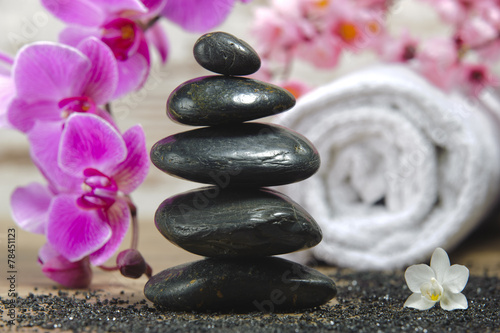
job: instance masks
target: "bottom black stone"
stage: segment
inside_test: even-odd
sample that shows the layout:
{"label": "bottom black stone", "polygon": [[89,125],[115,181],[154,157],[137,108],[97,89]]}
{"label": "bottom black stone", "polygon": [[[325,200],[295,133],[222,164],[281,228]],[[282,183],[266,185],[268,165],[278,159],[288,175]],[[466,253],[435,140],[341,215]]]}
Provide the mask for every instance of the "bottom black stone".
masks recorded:
{"label": "bottom black stone", "polygon": [[224,311],[228,310],[243,311],[280,312],[314,307],[326,303],[336,295],[337,291],[333,280],[313,269],[281,258],[271,257],[264,258],[250,258],[230,259],[210,258],[169,268],[153,276],[145,285],[144,292],[147,298],[158,306],[168,310],[183,311]]}

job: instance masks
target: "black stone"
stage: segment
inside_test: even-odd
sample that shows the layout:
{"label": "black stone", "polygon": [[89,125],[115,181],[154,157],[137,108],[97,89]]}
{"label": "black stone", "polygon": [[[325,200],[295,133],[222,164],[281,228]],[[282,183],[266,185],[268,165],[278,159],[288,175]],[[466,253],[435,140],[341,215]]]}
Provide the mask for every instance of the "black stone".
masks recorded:
{"label": "black stone", "polygon": [[167,102],[167,116],[175,122],[195,126],[210,126],[242,122],[281,113],[295,106],[295,99],[293,95],[283,88],[264,82],[247,78],[220,76],[207,76],[193,79],[186,82],[177,87],[171,94]]}
{"label": "black stone", "polygon": [[283,127],[274,125],[257,123],[244,123],[226,127],[206,127],[175,134],[159,141],[152,147],[150,155],[153,164],[161,170],[171,175],[197,182],[217,185],[223,188],[230,186],[247,186],[256,187],[280,185],[296,182],[308,178],[318,170],[320,163],[319,154],[312,144],[305,138],[299,134]]}
{"label": "black stone", "polygon": [[311,216],[299,205],[283,194],[270,189],[222,189],[212,186],[183,193],[167,199],[161,204],[156,212],[155,218],[156,228],[171,242],[188,251],[199,255],[211,257],[251,256],[264,256],[287,253],[315,246],[321,241],[322,235],[319,227]]}
{"label": "black stone", "polygon": [[261,62],[258,55],[251,46],[244,41],[239,39],[232,35],[224,32],[215,32],[205,34],[198,39],[194,46],[193,52],[196,60],[201,66],[210,71],[226,75],[248,75],[254,73],[260,68]]}
{"label": "black stone", "polygon": [[228,310],[245,311],[277,312],[315,307],[326,303],[336,295],[336,286],[330,278],[311,268],[284,259],[272,257],[229,259],[212,258],[181,265],[167,269],[153,276],[146,284],[144,290],[145,296],[156,305],[165,309],[179,311],[224,311]]}

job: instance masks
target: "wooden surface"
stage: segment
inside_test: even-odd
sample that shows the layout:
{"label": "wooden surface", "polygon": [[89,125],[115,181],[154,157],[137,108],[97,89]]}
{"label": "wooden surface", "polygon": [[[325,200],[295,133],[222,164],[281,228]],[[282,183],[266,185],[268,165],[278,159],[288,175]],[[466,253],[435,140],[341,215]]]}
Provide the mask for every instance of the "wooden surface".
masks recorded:
{"label": "wooden surface", "polygon": [[[35,181],[44,181],[30,161],[27,142],[24,136],[12,130],[2,130],[0,134],[0,249],[1,255],[0,296],[6,296],[8,288],[6,281],[7,229],[16,228],[16,262],[17,292],[22,295],[33,292],[36,285],[38,292],[50,290],[54,284],[42,274],[36,262],[38,249],[44,244],[44,238],[23,231],[15,225],[10,216],[9,197],[14,188]],[[167,65],[161,68],[156,60],[149,81],[141,91],[116,102],[112,106],[118,125],[124,130],[139,122],[145,128],[148,149],[159,139],[188,128],[170,123],[165,114],[165,101],[171,91],[179,84],[194,77],[209,74],[197,65],[191,55],[192,46],[198,35],[185,33],[173,25],[165,24],[171,43],[171,54]],[[139,249],[156,272],[165,268],[200,258],[173,246],[157,232],[153,222],[153,215],[156,208],[165,198],[200,185],[168,176],[153,167],[144,183],[132,196],[139,209],[140,236]],[[466,264],[473,274],[485,274],[500,276],[500,244],[499,217],[495,216],[485,231],[474,234],[455,251],[451,254],[452,262]],[[3,36],[0,42],[0,49],[14,54],[20,45],[13,44],[6,36],[8,32],[21,33],[23,19],[31,19],[41,11],[38,2],[34,0],[12,1],[0,0],[0,12]],[[103,289],[117,296],[123,290],[134,299],[143,299],[142,289],[146,279],[131,280],[122,277],[117,273],[108,273],[95,268],[92,288]],[[355,57],[348,55],[343,60],[340,69],[333,71],[315,71],[302,63],[293,70],[296,76],[312,84],[325,83],[343,73],[372,62],[371,55]],[[219,30],[225,30],[253,42],[249,32],[253,8],[265,1],[256,1],[247,7],[238,3],[232,16]],[[25,38],[27,42],[38,40],[55,40],[58,31],[63,25],[51,18],[31,36]],[[394,18],[395,22],[405,22],[415,26],[421,24],[422,34],[428,34],[435,26],[426,23],[427,13],[420,16],[401,13]],[[128,247],[129,241],[127,237],[122,248]]]}

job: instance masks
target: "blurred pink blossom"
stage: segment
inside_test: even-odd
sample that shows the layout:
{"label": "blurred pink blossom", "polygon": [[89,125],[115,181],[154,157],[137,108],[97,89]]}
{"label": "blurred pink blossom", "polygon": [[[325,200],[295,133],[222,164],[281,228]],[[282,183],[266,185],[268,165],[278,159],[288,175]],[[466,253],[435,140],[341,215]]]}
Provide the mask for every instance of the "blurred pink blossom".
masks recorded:
{"label": "blurred pink blossom", "polygon": [[289,81],[278,83],[278,85],[289,91],[297,99],[312,90],[312,88],[307,84],[301,81],[295,80],[289,80]]}
{"label": "blurred pink blossom", "polygon": [[272,0],[269,7],[258,7],[255,12],[255,18],[252,31],[258,40],[257,49],[264,61],[274,62],[283,65],[285,72],[296,58],[310,63],[319,68],[331,68],[335,67],[344,51],[357,52],[370,47],[375,47],[385,33],[385,29],[383,17],[388,1],[376,0],[357,1],[349,0]]}
{"label": "blurred pink blossom", "polygon": [[498,34],[497,30],[490,24],[478,16],[470,19],[463,22],[457,32],[455,38],[460,38],[461,47],[474,48],[483,45],[496,38]]}
{"label": "blurred pink blossom", "polygon": [[[448,36],[425,38],[416,38],[409,31],[405,30],[397,36],[391,35],[386,27],[386,16],[391,14],[391,6],[395,2],[380,0],[271,0],[269,6],[256,8],[252,31],[258,40],[256,48],[263,57],[263,66],[260,72],[271,81],[286,82],[289,78],[294,60],[303,60],[318,68],[335,68],[345,52],[375,51],[383,61],[406,63],[444,91],[460,90],[474,96],[484,87],[496,85],[496,78],[491,69],[495,61],[500,60],[500,2],[496,0],[422,0],[437,12],[444,22],[451,26]],[[469,64],[471,60],[481,64],[481,68]]]}
{"label": "blurred pink blossom", "polygon": [[457,51],[454,43],[451,39],[441,38],[434,38],[422,41],[420,50],[417,54],[416,58],[418,61],[418,69],[425,77],[437,86],[448,92],[456,81],[459,67]]}
{"label": "blurred pink blossom", "polygon": [[[462,2],[458,0],[421,0],[428,3],[435,8],[438,13],[445,22],[455,25],[458,25],[466,19],[471,8],[472,4],[468,4],[472,1],[467,0]],[[473,1],[478,1],[474,0]]]}
{"label": "blurred pink blossom", "polygon": [[411,35],[407,30],[404,30],[399,37],[394,37],[386,35],[377,48],[377,50],[381,57],[384,61],[393,62],[401,62],[403,63],[408,62],[415,58],[418,51],[419,45],[419,40]]}
{"label": "blurred pink blossom", "polygon": [[486,66],[482,64],[463,63],[460,67],[458,75],[459,75],[459,82],[463,83],[459,88],[466,94],[474,97],[478,97],[482,90],[486,87],[498,87],[500,81],[498,77],[492,73],[490,69]]}

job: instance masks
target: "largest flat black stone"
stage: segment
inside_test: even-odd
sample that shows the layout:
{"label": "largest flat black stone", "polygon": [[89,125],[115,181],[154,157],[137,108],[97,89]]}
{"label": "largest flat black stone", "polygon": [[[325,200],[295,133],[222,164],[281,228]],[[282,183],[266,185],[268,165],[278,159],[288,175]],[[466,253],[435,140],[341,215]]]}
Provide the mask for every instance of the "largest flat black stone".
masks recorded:
{"label": "largest flat black stone", "polygon": [[213,257],[250,256],[265,256],[288,253],[315,246],[321,241],[322,235],[319,227],[311,216],[300,206],[285,195],[270,189],[228,189],[222,190],[216,186],[212,186],[183,193],[165,200],[156,211],[155,218],[156,228],[171,242],[188,251],[199,255]]}
{"label": "largest flat black stone", "polygon": [[295,104],[295,99],[293,95],[283,88],[261,81],[245,78],[222,76],[209,76],[192,79],[180,85],[171,93],[167,102],[167,114],[171,120],[183,124],[195,126],[211,126],[232,123],[237,123],[277,114],[292,108]]}
{"label": "largest flat black stone", "polygon": [[296,182],[308,178],[316,172],[320,164],[320,160],[318,152],[308,140],[299,134],[283,127],[274,125],[257,123],[244,123],[226,127],[207,127],[175,134],[159,141],[152,147],[150,155],[152,161],[156,167],[171,175],[197,182],[217,185],[221,187],[236,186],[251,186],[256,187],[280,185]]}
{"label": "largest flat black stone", "polygon": [[330,278],[313,269],[281,258],[267,257],[256,259],[223,259],[211,258],[167,269],[153,276],[146,284],[144,290],[145,295],[150,301],[163,308],[176,311],[208,311],[225,310],[273,312],[309,308],[321,305],[327,302],[336,295],[336,286]]}

